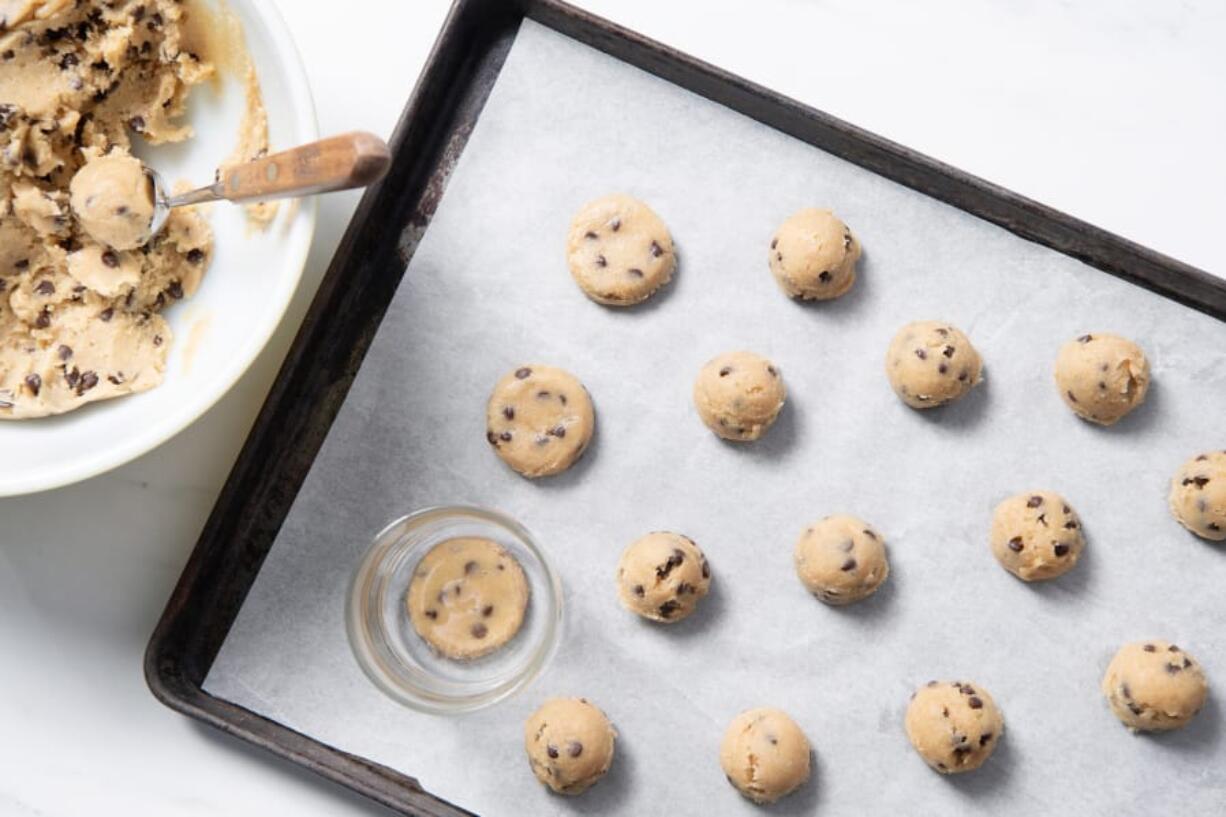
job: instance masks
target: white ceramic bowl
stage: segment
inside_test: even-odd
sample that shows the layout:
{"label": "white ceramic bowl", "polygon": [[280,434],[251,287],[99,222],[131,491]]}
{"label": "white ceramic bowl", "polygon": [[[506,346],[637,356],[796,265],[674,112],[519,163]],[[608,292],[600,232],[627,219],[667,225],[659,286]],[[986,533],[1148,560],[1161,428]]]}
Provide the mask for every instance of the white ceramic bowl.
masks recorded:
{"label": "white ceramic bowl", "polygon": [[[189,425],[226,393],[262,350],[282,316],[299,281],[315,226],[315,204],[309,200],[282,203],[278,217],[266,231],[251,230],[240,208],[226,203],[211,204],[208,216],[217,241],[214,259],[197,294],[164,313],[175,335],[164,384],[148,392],[94,404],[60,417],[0,422],[0,497],[63,486],[101,473],[148,452]],[[227,0],[228,7],[244,24],[247,46],[257,70],[268,115],[272,150],[279,150],[319,138],[314,108],[303,65],[280,14],[268,0]],[[228,76],[217,89],[206,85],[195,88],[189,98],[188,119],[196,134],[187,144],[150,148],[138,144],[135,150],[171,184],[182,178],[201,184],[211,181],[216,165],[233,150],[245,99],[241,83]]]}

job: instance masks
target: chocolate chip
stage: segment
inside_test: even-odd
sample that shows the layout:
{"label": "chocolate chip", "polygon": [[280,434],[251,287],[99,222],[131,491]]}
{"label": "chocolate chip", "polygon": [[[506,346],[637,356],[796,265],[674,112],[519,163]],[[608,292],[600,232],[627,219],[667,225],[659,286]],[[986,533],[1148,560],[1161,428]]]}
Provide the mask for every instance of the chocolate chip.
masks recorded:
{"label": "chocolate chip", "polygon": [[559,393],[558,398],[562,405],[567,405],[567,398],[565,394]]}
{"label": "chocolate chip", "polygon": [[948,707],[943,706],[942,709],[942,717],[947,718],[951,715],[950,714]]}
{"label": "chocolate chip", "polygon": [[627,271],[632,277],[643,278],[644,274],[642,270],[637,268],[631,268]]}
{"label": "chocolate chip", "polygon": [[828,283],[832,278],[832,274],[828,271],[821,271],[818,276],[819,281],[824,283]]}
{"label": "chocolate chip", "polygon": [[728,366],[724,366],[719,371],[719,377],[725,377],[732,373],[732,367]]}
{"label": "chocolate chip", "polygon": [[927,353],[923,348],[918,348],[914,350],[914,354],[921,360],[927,360]]}
{"label": "chocolate chip", "polygon": [[1172,644],[1168,646],[1168,651],[1171,652],[1178,652],[1180,651],[1178,646],[1174,644]]}
{"label": "chocolate chip", "polygon": [[548,757],[555,759],[559,757],[559,752],[556,746],[549,744],[546,749]]}
{"label": "chocolate chip", "polygon": [[946,364],[941,362],[938,367],[938,371],[940,374],[944,374],[947,372],[948,368]]}
{"label": "chocolate chip", "polygon": [[102,252],[100,256],[101,263],[110,268],[115,268],[119,266],[119,259],[117,255],[114,251],[107,249]]}
{"label": "chocolate chip", "polygon": [[773,377],[778,377],[778,370],[772,365],[768,365],[767,370],[769,374]]}
{"label": "chocolate chip", "polygon": [[491,430],[487,430],[487,441],[491,444],[497,445],[498,436]]}
{"label": "chocolate chip", "polygon": [[676,591],[678,595],[691,594],[696,593],[696,589],[692,584],[682,581],[684,582],[679,583]]}
{"label": "chocolate chip", "polygon": [[1088,343],[1093,340],[1093,336],[1089,334],[1084,335],[1077,338],[1078,342],[1083,343],[1083,344]]}
{"label": "chocolate chip", "polygon": [[463,569],[465,574],[468,575],[472,573],[477,570],[478,566],[477,562],[473,560],[468,560],[465,564]]}
{"label": "chocolate chip", "polygon": [[659,257],[663,254],[663,250],[657,242],[653,240],[651,243],[650,248],[651,255],[654,257]]}
{"label": "chocolate chip", "polygon": [[603,268],[607,266],[607,261],[604,255],[598,255],[595,261],[597,267]]}
{"label": "chocolate chip", "polygon": [[958,379],[959,382],[966,382],[969,378],[969,373],[966,369],[960,372]]}
{"label": "chocolate chip", "polygon": [[1079,526],[1077,520],[1070,520],[1065,523],[1064,528],[1071,530],[1077,529]]}
{"label": "chocolate chip", "polygon": [[72,67],[79,65],[79,59],[75,53],[69,52],[62,56],[59,62],[59,66],[61,70],[67,70]]}
{"label": "chocolate chip", "polygon": [[87,371],[81,374],[80,392],[87,391],[95,387],[98,382],[98,375],[92,371]]}
{"label": "chocolate chip", "polygon": [[518,379],[525,379],[531,375],[532,371],[529,367],[522,367],[517,369],[514,376]]}
{"label": "chocolate chip", "polygon": [[1143,651],[1152,653],[1156,651],[1155,645],[1151,644],[1145,644],[1143,647]]}
{"label": "chocolate chip", "polygon": [[539,399],[545,399],[550,398],[551,394],[548,390],[541,390],[537,392],[536,397]]}
{"label": "chocolate chip", "polygon": [[36,373],[32,373],[25,378],[25,384],[33,396],[37,397],[40,391],[42,383],[41,376]]}
{"label": "chocolate chip", "polygon": [[1182,666],[1185,668],[1192,666],[1192,662],[1189,658],[1185,657],[1183,660]]}
{"label": "chocolate chip", "polygon": [[515,415],[515,411],[514,407],[510,406],[505,406],[502,411],[503,414],[506,419],[510,420],[514,419]]}
{"label": "chocolate chip", "polygon": [[682,606],[676,601],[670,599],[659,606],[658,613],[661,617],[666,619],[672,616]]}
{"label": "chocolate chip", "polygon": [[1129,703],[1128,706],[1129,711],[1134,715],[1139,716],[1142,714],[1143,710],[1141,707],[1134,703]]}
{"label": "chocolate chip", "polygon": [[1101,381],[1098,384],[1098,388],[1105,391],[1107,389],[1107,385],[1105,382]]}
{"label": "chocolate chip", "polygon": [[184,291],[180,281],[172,281],[166,291],[174,299],[179,300],[184,297]]}
{"label": "chocolate chip", "polygon": [[1033,495],[1028,499],[1027,503],[1027,507],[1032,508],[1037,508],[1043,504],[1043,498],[1037,495]]}
{"label": "chocolate chip", "polygon": [[99,318],[104,322],[108,322],[113,318],[114,310],[111,306],[99,312]]}
{"label": "chocolate chip", "polygon": [[619,217],[614,217],[609,223],[611,230],[615,232],[619,230],[621,225],[621,221]]}
{"label": "chocolate chip", "polygon": [[978,742],[981,747],[986,745],[992,738],[993,734],[989,732],[981,735]]}
{"label": "chocolate chip", "polygon": [[65,379],[69,388],[75,389],[80,381],[80,373],[78,368],[74,366],[72,370],[65,370]]}
{"label": "chocolate chip", "polygon": [[777,261],[782,262],[783,257],[781,252],[776,252],[776,259]]}
{"label": "chocolate chip", "polygon": [[1066,391],[1067,396],[1071,402],[1076,403],[1078,402],[1075,396],[1071,390]]}
{"label": "chocolate chip", "polygon": [[58,356],[61,361],[66,361],[72,357],[73,353],[72,348],[66,345],[60,345],[58,349]]}
{"label": "chocolate chip", "polygon": [[679,549],[674,549],[665,563],[656,567],[656,574],[657,580],[662,580],[668,576],[674,568],[679,567],[684,561],[685,556],[683,551]]}
{"label": "chocolate chip", "polygon": [[425,613],[426,617],[432,620],[436,620],[438,616],[438,611],[432,608],[426,610]]}
{"label": "chocolate chip", "polygon": [[504,442],[509,442],[512,438],[512,433],[509,431],[504,431],[499,435],[499,439]]}
{"label": "chocolate chip", "polygon": [[847,558],[841,566],[840,570],[843,572],[847,572],[855,569],[857,565],[856,559],[852,558]]}
{"label": "chocolate chip", "polygon": [[45,307],[39,314],[35,321],[35,328],[47,328],[51,322],[50,312]]}
{"label": "chocolate chip", "polygon": [[1215,522],[1211,522],[1207,524],[1207,529],[1214,532],[1219,532],[1221,529],[1219,525]]}
{"label": "chocolate chip", "polygon": [[1199,489],[1204,487],[1210,480],[1209,478],[1202,476],[1196,476],[1198,477],[1186,478],[1182,481],[1182,485],[1186,486],[1190,484],[1194,484]]}
{"label": "chocolate chip", "polygon": [[186,260],[193,265],[199,265],[204,259],[204,252],[198,248],[192,248],[186,255]]}
{"label": "chocolate chip", "polygon": [[146,126],[145,119],[141,116],[137,115],[132,117],[128,121],[128,126],[134,131],[138,133],[142,133]]}
{"label": "chocolate chip", "polygon": [[1045,513],[1041,513],[1037,518],[1036,522],[1037,521],[1044,526],[1048,526]]}
{"label": "chocolate chip", "polygon": [[1057,543],[1054,547],[1054,552],[1055,556],[1060,557],[1066,556],[1069,552],[1070,546],[1063,543]]}
{"label": "chocolate chip", "polygon": [[596,233],[592,231],[588,231],[584,234],[585,239],[592,240],[596,239],[598,237]]}
{"label": "chocolate chip", "polygon": [[571,740],[567,746],[567,753],[572,758],[577,758],[583,753],[583,746],[581,742],[576,740]]}
{"label": "chocolate chip", "polygon": [[566,430],[564,426],[559,425],[547,432],[558,438],[564,438],[566,434]]}
{"label": "chocolate chip", "polygon": [[1008,547],[1015,552],[1021,552],[1025,546],[1021,537],[1016,536],[1008,541]]}
{"label": "chocolate chip", "polygon": [[703,578],[710,578],[710,571],[708,563],[704,555],[702,562],[701,570]]}
{"label": "chocolate chip", "polygon": [[484,623],[478,622],[473,624],[470,630],[472,636],[477,639],[484,639],[488,633],[488,628]]}
{"label": "chocolate chip", "polygon": [[491,616],[494,610],[494,606],[488,604],[483,607],[481,612],[482,616],[487,618]]}
{"label": "chocolate chip", "polygon": [[643,597],[645,594],[645,587],[641,584],[637,584],[631,589],[635,596],[639,597]]}
{"label": "chocolate chip", "polygon": [[53,294],[55,291],[55,287],[52,281],[44,278],[37,286],[35,290],[38,294],[46,296]]}
{"label": "chocolate chip", "polygon": [[1120,688],[1120,692],[1124,698],[1131,698],[1131,692],[1129,687],[1127,683],[1123,683]]}
{"label": "chocolate chip", "polygon": [[777,237],[773,238],[770,244],[770,249],[776,249],[778,241]]}
{"label": "chocolate chip", "polygon": [[1207,455],[1202,455],[1196,456],[1195,461],[1207,461],[1208,459]]}
{"label": "chocolate chip", "polygon": [[1166,671],[1170,674],[1175,674],[1183,670],[1183,666],[1177,663],[1172,662],[1168,662],[1165,667]]}

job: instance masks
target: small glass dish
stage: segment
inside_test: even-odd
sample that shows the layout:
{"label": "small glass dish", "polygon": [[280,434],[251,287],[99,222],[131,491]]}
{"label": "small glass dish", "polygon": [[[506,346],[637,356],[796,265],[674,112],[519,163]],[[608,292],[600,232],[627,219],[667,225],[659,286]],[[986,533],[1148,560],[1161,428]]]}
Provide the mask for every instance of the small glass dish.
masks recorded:
{"label": "small glass dish", "polygon": [[[448,506],[422,509],[393,522],[378,533],[354,574],[347,601],[346,624],[351,649],[364,672],[383,692],[411,708],[432,713],[458,713],[486,707],[509,696],[535,678],[548,663],[559,641],[562,610],[560,580],[524,526],[498,512],[474,507]],[[417,634],[409,618],[406,601],[409,582],[420,559],[441,542],[458,537],[485,537],[503,546],[520,562],[530,587],[528,606],[522,628],[505,646],[486,656],[468,662],[441,657]]]}

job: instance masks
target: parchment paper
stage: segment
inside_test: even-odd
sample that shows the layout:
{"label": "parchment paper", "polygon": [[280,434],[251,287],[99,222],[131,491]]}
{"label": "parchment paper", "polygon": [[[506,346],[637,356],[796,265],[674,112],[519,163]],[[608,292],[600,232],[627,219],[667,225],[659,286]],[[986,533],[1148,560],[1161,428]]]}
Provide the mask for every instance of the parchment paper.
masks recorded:
{"label": "parchment paper", "polygon": [[[1133,737],[1110,715],[1097,686],[1108,659],[1123,641],[1167,637],[1198,656],[1220,688],[1226,684],[1226,551],[1185,534],[1165,510],[1168,480],[1180,462],[1203,449],[1226,446],[1226,326],[839,160],[529,22],[523,29],[339,417],[207,680],[205,688],[324,741],[414,775],[430,790],[480,814],[759,814],[723,780],[716,751],[726,723],[743,708],[767,704],[788,710],[808,734],[816,751],[815,781],[771,811],[780,814],[1220,814],[1226,799],[1226,756],[1220,696],[1182,733]],[[374,533],[395,516],[428,505],[458,502],[496,507],[523,521],[542,542],[564,579],[566,611],[563,642],[550,668],[523,693],[491,709],[461,717],[419,715],[386,699],[358,670],[346,641],[342,608],[352,569]],[[505,469],[484,440],[484,403],[497,377],[525,361],[549,362],[575,372],[591,390],[599,414],[595,446],[561,478],[530,482]],[[587,301],[566,272],[563,243],[570,216],[584,201],[617,190],[649,201],[672,229],[682,262],[675,282],[642,308],[615,311]],[[948,780],[926,769],[907,743],[901,721],[912,688],[932,678],[974,681],[993,693],[1007,718],[1006,737],[984,770]],[[532,778],[522,751],[521,723],[544,697],[585,694],[607,711],[622,734],[610,776],[581,799],[552,797]],[[1056,395],[1050,370],[1060,343],[1086,331],[1116,331],[1139,340],[1152,359],[1155,383],[1146,406],[1112,430],[1074,419]],[[1084,517],[1089,542],[1083,563],[1061,580],[1029,587],[1002,571],[985,542],[992,508],[1002,497],[1034,486],[1061,491]],[[712,593],[692,619],[672,627],[652,626],[619,609],[612,577],[622,547],[654,528],[685,531],[706,550],[715,572]],[[824,305],[797,305],[779,293],[767,269],[767,245],[776,226],[797,207],[833,205],[866,247],[861,280],[846,298]],[[793,574],[791,547],[807,522],[835,511],[861,515],[887,534],[893,573],[874,599],[848,609],[829,609],[807,595]],[[986,361],[986,382],[958,405],[923,413],[904,408],[888,388],[881,361],[891,336],[903,322],[933,316],[966,329]],[[708,357],[737,348],[754,349],[779,363],[792,393],[780,421],[761,443],[740,447],[720,442],[701,425],[690,403],[691,380]]]}

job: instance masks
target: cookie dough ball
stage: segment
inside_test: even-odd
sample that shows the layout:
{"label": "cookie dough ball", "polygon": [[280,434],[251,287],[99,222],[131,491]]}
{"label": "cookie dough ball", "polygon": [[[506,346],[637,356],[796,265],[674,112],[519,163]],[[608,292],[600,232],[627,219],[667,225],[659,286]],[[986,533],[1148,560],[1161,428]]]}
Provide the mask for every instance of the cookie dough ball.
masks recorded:
{"label": "cookie dough ball", "polygon": [[496,385],[487,403],[487,440],[499,457],[518,473],[530,478],[552,475],[566,470],[580,458],[590,441],[595,425],[594,409],[588,392],[578,379],[562,369],[540,364],[528,364],[507,373]]}
{"label": "cookie dough ball", "polygon": [[81,225],[95,240],[118,250],[135,249],[148,239],[154,213],[154,201],[152,185],[140,161],[123,151],[116,150],[109,154],[94,158],[77,171],[70,184],[70,204]]}
{"label": "cookie dough ball", "polygon": [[895,335],[888,349],[885,364],[890,384],[898,396],[909,406],[919,409],[931,408],[949,403],[962,397],[981,381],[982,359],[964,333],[950,324],[937,321],[918,321],[906,325]]}
{"label": "cookie dough ball", "polygon": [[442,542],[431,549],[415,568],[406,599],[409,617],[416,632],[436,651],[446,657],[459,660],[475,659],[495,651],[511,640],[521,628],[529,598],[529,586],[521,565],[505,548],[491,540],[480,538],[456,538]]}
{"label": "cookie dough ball", "polygon": [[856,280],[856,264],[861,254],[861,247],[847,226],[829,210],[806,208],[792,215],[778,229],[770,244],[769,267],[781,289],[791,297],[808,300],[824,300],[836,298],[850,290]]}
{"label": "cookie dough ball", "polygon": [[725,732],[720,749],[720,764],[729,782],[746,797],[759,804],[772,803],[790,793],[806,782],[810,775],[810,744],[802,730],[785,712],[771,708],[757,708],[743,712],[734,718]]}
{"label": "cookie dough ball", "polygon": [[979,768],[993,753],[1004,729],[1003,717],[991,696],[980,686],[956,682],[931,681],[913,693],[905,718],[905,728],[911,744],[930,767],[943,774],[966,772]]}
{"label": "cookie dough ball", "polygon": [[627,195],[610,195],[588,203],[574,217],[568,234],[567,249],[569,268],[575,280],[587,296],[598,303],[614,306],[626,306],[644,301],[670,280],[677,263],[670,233],[661,218],[642,202]]}
{"label": "cookie dough ball", "polygon": [[1055,578],[1075,567],[1085,545],[1081,523],[1077,514],[1060,495],[1049,491],[1029,491],[1005,499],[995,509],[991,526],[990,545],[995,558],[1009,572],[1026,582]]}
{"label": "cookie dough ball", "polygon": [[1183,727],[1200,711],[1207,697],[1208,687],[1206,676],[1199,663],[1177,646],[1161,639],[1127,644],[1120,649],[1110,663],[1102,680],[1101,688],[1113,712],[1124,725],[1135,731],[1167,731]]}
{"label": "cookie dough ball", "polygon": [[652,532],[632,543],[622,553],[617,572],[618,591],[623,606],[642,617],[661,622],[674,622],[688,617],[707,593],[710,585],[710,570],[706,557],[692,540],[680,534],[668,532]]}
{"label": "cookie dough ball", "polygon": [[1128,339],[1109,333],[1084,334],[1062,346],[1056,362],[1055,380],[1064,401],[1080,418],[1103,425],[1112,425],[1145,401],[1150,379],[1148,362],[1142,350]]}
{"label": "cookie dough ball", "polygon": [[825,518],[806,528],[797,542],[794,552],[795,570],[804,586],[822,601],[832,605],[847,605],[863,599],[874,593],[890,574],[883,537],[863,520],[847,515],[834,515]]}
{"label": "cookie dough ball", "polygon": [[549,699],[525,722],[524,735],[525,748],[532,771],[539,781],[558,794],[576,795],[582,793],[606,774],[613,760],[616,732],[605,714],[585,698]]}
{"label": "cookie dough ball", "polygon": [[703,422],[721,438],[734,441],[750,441],[759,439],[774,422],[786,401],[787,391],[780,369],[763,357],[746,351],[723,354],[706,363],[700,371],[693,388],[693,400]]}
{"label": "cookie dough ball", "polygon": [[1226,451],[1215,451],[1196,456],[1181,467],[1172,480],[1169,498],[1169,503],[1172,514],[1184,527],[1203,538],[1216,541],[1226,540]]}

